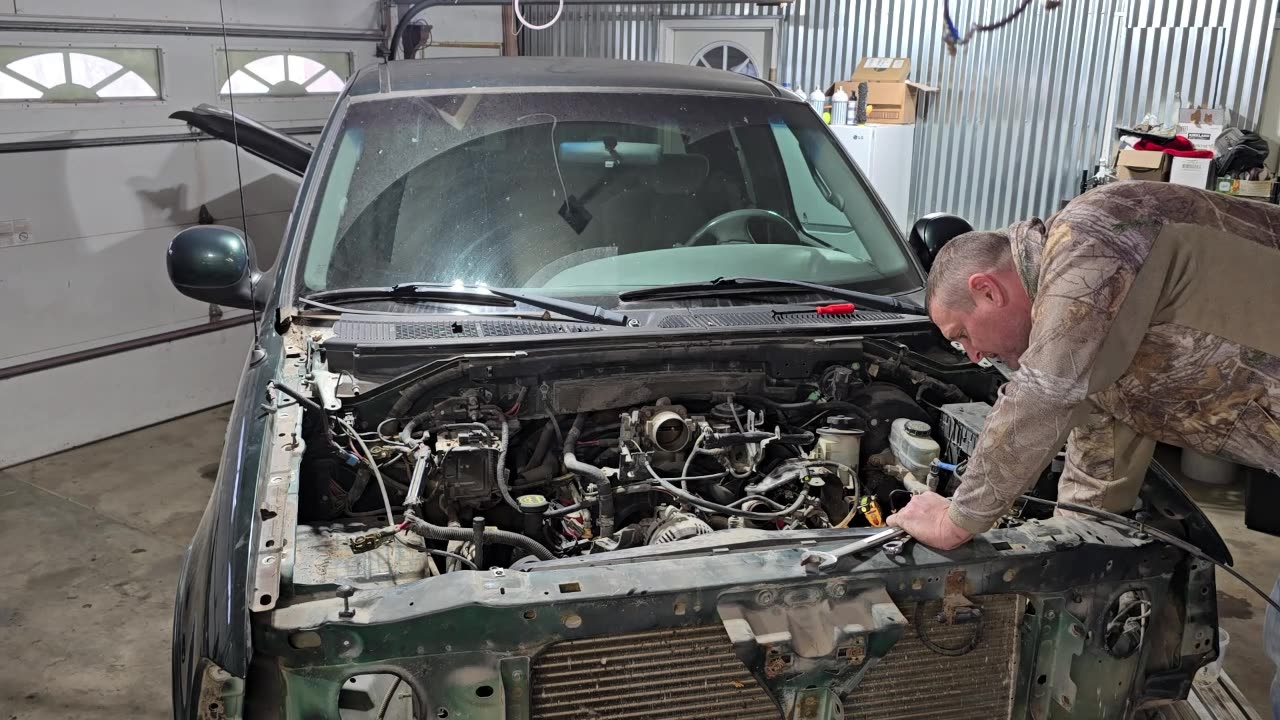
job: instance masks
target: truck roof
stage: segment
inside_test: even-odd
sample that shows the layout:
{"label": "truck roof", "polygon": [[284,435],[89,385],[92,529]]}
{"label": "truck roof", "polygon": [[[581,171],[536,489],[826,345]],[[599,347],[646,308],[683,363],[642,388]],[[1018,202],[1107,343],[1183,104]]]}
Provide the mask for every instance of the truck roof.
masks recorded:
{"label": "truck roof", "polygon": [[773,98],[781,96],[774,86],[761,80],[733,72],[666,63],[654,63],[599,59],[551,57],[468,57],[459,58],[392,61],[369,66],[360,70],[350,84],[349,95],[359,96],[383,93],[404,93],[446,91],[519,89],[616,90],[691,92],[741,95]]}

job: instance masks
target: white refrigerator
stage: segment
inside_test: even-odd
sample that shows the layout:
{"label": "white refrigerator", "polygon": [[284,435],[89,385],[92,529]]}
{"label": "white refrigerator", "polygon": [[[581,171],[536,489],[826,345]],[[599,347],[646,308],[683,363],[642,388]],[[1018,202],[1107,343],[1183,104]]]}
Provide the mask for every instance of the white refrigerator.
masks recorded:
{"label": "white refrigerator", "polygon": [[904,232],[908,232],[913,219],[908,216],[913,162],[914,136],[915,125],[868,125],[832,125],[830,128],[881,198],[896,223]]}

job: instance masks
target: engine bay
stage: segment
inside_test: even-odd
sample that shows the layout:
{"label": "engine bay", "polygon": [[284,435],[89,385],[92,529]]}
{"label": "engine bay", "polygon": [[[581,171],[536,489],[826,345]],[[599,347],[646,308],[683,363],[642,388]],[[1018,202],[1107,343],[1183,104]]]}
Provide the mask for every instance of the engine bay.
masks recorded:
{"label": "engine bay", "polygon": [[[951,556],[914,543],[826,569],[805,562],[879,534],[889,516],[919,492],[953,493],[1003,379],[998,370],[977,366],[930,335],[602,342],[352,356],[333,366],[321,333],[295,334],[260,408],[271,418],[257,498],[250,600],[257,657],[254,703],[274,708],[277,683],[312,689],[288,695],[317,716],[374,717],[391,703],[402,716],[489,717],[505,708],[527,708],[531,718],[578,717],[582,708],[630,702],[636,673],[653,673],[644,706],[657,717],[729,717],[742,707],[769,718],[815,702],[848,703],[886,717],[912,717],[956,703],[959,693],[901,701],[878,690],[891,679],[929,673],[951,688],[1002,659],[976,714],[1017,718],[1050,702],[1088,702],[1092,717],[1121,717],[1127,697],[1156,701],[1183,696],[1191,673],[1209,657],[1214,616],[1212,563],[1193,563],[1135,530],[1051,515],[1051,507],[1030,501],[1014,508],[984,539]],[[1142,520],[1195,532],[1201,520],[1171,485],[1156,481],[1144,489]],[[713,685],[723,697],[714,714],[687,704],[707,693],[704,672],[729,673]],[[667,671],[669,654],[699,647],[689,674]],[[1029,496],[1054,497],[1060,469],[1050,466]],[[1048,641],[1018,649],[1026,630]]]}
{"label": "engine bay", "polygon": [[[527,567],[535,562],[669,543],[730,529],[785,530],[883,526],[889,514],[926,489],[948,494],[1000,380],[996,372],[969,364],[944,348],[930,356],[895,342],[855,339],[814,350],[813,346],[777,347],[756,362],[700,354],[653,363],[631,352],[629,363],[604,370],[596,358],[578,358],[529,370],[528,363],[486,360],[379,385],[380,394],[363,393],[360,379],[349,373],[329,374],[318,352],[300,389],[277,384],[276,400],[304,404],[297,492],[298,552],[327,556],[335,563],[299,563],[295,584],[330,587],[342,573],[394,581],[466,570]],[[378,560],[359,567],[342,564],[367,552]],[[323,566],[333,572],[308,575],[307,570]]]}

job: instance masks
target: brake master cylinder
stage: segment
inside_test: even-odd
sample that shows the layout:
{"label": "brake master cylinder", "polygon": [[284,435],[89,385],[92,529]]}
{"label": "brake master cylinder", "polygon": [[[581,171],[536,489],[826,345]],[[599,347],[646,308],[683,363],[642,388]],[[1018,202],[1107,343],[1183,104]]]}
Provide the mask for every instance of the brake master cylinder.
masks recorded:
{"label": "brake master cylinder", "polygon": [[817,430],[817,443],[812,454],[813,458],[834,462],[848,467],[854,475],[847,478],[848,473],[841,469],[838,473],[844,487],[851,490],[854,486],[854,479],[858,473],[861,442],[864,431],[856,427],[856,419],[846,416],[829,416],[825,425]]}
{"label": "brake master cylinder", "polygon": [[931,429],[928,424],[920,421],[900,418],[892,422],[890,437],[890,448],[899,465],[909,472],[917,480],[923,482],[928,476],[931,463],[939,458],[940,446],[931,436]]}

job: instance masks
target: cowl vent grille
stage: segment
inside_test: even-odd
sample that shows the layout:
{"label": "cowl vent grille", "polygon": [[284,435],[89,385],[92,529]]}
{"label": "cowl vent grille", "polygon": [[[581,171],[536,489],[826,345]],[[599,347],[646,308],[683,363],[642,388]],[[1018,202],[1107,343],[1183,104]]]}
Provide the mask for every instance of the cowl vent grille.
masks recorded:
{"label": "cowl vent grille", "polygon": [[687,315],[676,315],[665,317],[658,327],[670,329],[683,328],[711,328],[780,325],[846,325],[859,322],[882,322],[902,319],[906,316],[893,313],[866,311],[858,311],[849,315],[818,315],[814,313],[776,315],[769,311],[742,311],[725,313],[703,313]]}
{"label": "cowl vent grille", "polygon": [[353,321],[343,319],[335,325],[335,335],[347,341],[410,341],[441,340],[584,333],[602,331],[604,326],[565,322],[509,319],[479,320],[463,319],[451,321],[400,322],[396,323]]}

